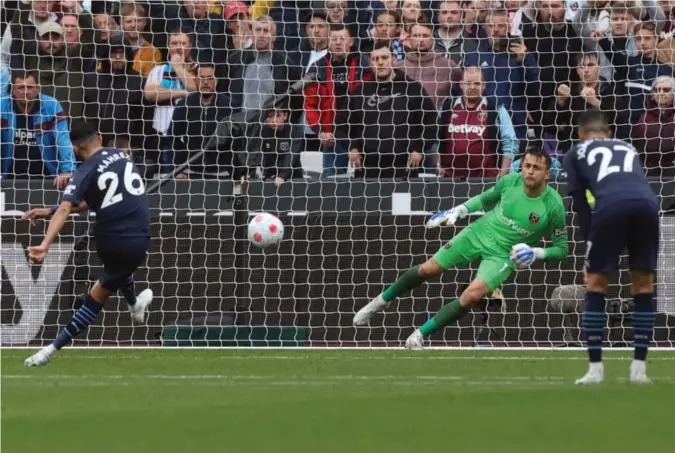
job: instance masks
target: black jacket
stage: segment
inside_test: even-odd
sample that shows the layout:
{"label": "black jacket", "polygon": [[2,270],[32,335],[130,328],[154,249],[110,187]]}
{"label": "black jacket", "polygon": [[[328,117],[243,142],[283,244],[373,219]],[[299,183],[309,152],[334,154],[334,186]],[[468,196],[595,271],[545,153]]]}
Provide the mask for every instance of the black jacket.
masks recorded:
{"label": "black jacket", "polygon": [[[246,150],[245,165],[248,169],[250,175],[253,176],[256,168],[260,167],[264,179],[280,177],[286,180],[293,178],[302,177],[302,171],[300,167],[300,153],[302,149],[304,132],[304,127],[288,123],[283,129],[276,131],[264,124],[264,112],[254,121],[248,122],[244,128],[234,128],[235,134],[233,145],[233,150]],[[243,158],[239,161],[243,163]]]}
{"label": "black jacket", "polygon": [[478,41],[474,38],[467,36],[463,29],[462,33],[458,37],[451,41],[450,46],[446,48],[444,41],[439,37],[438,29],[434,33],[435,45],[434,50],[439,53],[443,54],[446,58],[453,61],[461,66],[466,55],[478,51]]}
{"label": "black jacket", "polygon": [[[551,29],[539,22],[539,13],[533,22],[527,16],[523,14],[522,29],[522,35],[524,43],[530,53],[536,57],[539,69],[541,85],[540,100],[528,103],[531,109],[531,113],[537,125],[541,120],[542,116],[546,114],[545,105],[551,98],[555,98],[558,85],[563,83],[568,84],[573,83],[579,80],[576,71],[578,55],[582,52],[582,41],[578,36],[571,23],[566,22],[560,30]],[[543,100],[544,106],[537,105]]]}
{"label": "black jacket", "polygon": [[348,110],[341,110],[336,116],[336,140],[349,143],[349,149],[356,149],[363,153],[364,157],[363,165],[368,177],[386,176],[404,176],[407,172],[407,161],[410,153],[415,152],[423,153],[429,144],[438,138],[437,111],[433,102],[419,82],[409,78],[403,71],[395,70],[394,81],[381,82],[375,79],[366,81],[356,89],[350,97]]}
{"label": "black jacket", "polygon": [[105,57],[98,72],[86,74],[84,83],[85,87],[84,98],[85,102],[84,111],[84,117],[93,122],[103,137],[103,143],[107,144],[118,134],[129,136],[131,149],[142,149],[144,133],[149,130],[153,109],[145,105],[143,94],[145,79],[138,73],[132,69],[133,63],[133,55],[130,48],[126,47],[127,65],[123,73],[110,73],[110,61],[107,56],[108,49]]}
{"label": "black jacket", "polygon": [[[173,152],[173,159],[164,159],[164,163],[170,166],[179,165],[187,161],[191,153],[206,149],[206,145],[216,130],[217,124],[231,115],[230,100],[228,96],[223,94],[215,94],[212,104],[206,105],[202,104],[202,93],[192,93],[176,104],[171,124],[163,141],[162,147],[165,152],[165,156],[170,156]],[[219,149],[206,151],[202,160],[189,168],[192,171],[198,173],[219,173],[225,170],[230,171],[232,157],[230,152],[222,147],[217,148]]]}
{"label": "black jacket", "polygon": [[624,124],[629,119],[622,114],[626,109],[621,97],[615,96],[615,83],[601,80],[598,89],[598,97],[601,105],[597,108],[587,103],[581,93],[582,87],[580,83],[572,83],[570,89],[570,97],[563,107],[555,101],[555,114],[546,115],[548,127],[558,138],[560,149],[566,151],[579,140],[578,133],[578,117],[586,110],[599,110],[605,113],[608,122],[616,128],[616,124]]}

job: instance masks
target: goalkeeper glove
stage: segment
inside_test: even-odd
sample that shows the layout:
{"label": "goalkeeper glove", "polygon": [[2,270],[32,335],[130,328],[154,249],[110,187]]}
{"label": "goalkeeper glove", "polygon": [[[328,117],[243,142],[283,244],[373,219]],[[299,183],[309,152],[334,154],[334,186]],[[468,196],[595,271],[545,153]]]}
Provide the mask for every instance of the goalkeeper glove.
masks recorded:
{"label": "goalkeeper glove", "polygon": [[457,220],[465,217],[468,213],[468,209],[464,205],[460,205],[447,211],[442,211],[438,212],[431,217],[428,221],[426,225],[427,228],[434,228],[445,224],[454,225]]}
{"label": "goalkeeper glove", "polygon": [[545,255],[544,249],[540,248],[533,248],[523,243],[512,246],[511,256],[510,258],[511,262],[515,264],[517,268],[521,269],[529,267],[537,259],[543,259]]}

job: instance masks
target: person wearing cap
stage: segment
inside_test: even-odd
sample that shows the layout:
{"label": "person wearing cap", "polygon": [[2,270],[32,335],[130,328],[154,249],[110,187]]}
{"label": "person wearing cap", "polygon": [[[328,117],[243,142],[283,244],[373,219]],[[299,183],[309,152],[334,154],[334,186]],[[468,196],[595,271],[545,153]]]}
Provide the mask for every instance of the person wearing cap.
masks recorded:
{"label": "person wearing cap", "polygon": [[250,48],[253,44],[251,29],[251,24],[247,6],[242,2],[230,2],[224,9],[223,16],[226,22],[226,29],[227,39],[226,48],[231,49]]}
{"label": "person wearing cap", "polygon": [[[250,7],[240,1],[235,3],[242,3],[247,11],[247,16],[254,20],[269,14],[270,10],[275,6],[276,0],[255,0]],[[231,0],[210,0],[209,12],[224,16],[225,19],[228,20],[227,13],[227,7],[232,4]]]}
{"label": "person wearing cap", "polygon": [[144,107],[143,90],[145,82],[141,74],[133,69],[134,59],[132,47],[125,44],[123,31],[113,31],[110,35],[106,54],[102,58],[98,71],[85,75],[85,101],[84,116],[94,125],[101,135],[103,146],[110,146],[116,136],[121,134],[129,137],[130,146],[132,150],[140,149],[143,145],[143,136],[146,112],[152,110]]}
{"label": "person wearing cap", "polygon": [[38,49],[36,55],[28,55],[24,57],[23,69],[37,72],[42,92],[57,99],[63,107],[70,120],[81,118],[83,113],[83,82],[85,71],[85,59],[68,55],[64,38],[64,32],[62,28],[57,22],[50,21],[42,24],[37,28],[38,40]]}
{"label": "person wearing cap", "polygon": [[23,69],[23,55],[35,55],[37,51],[37,27],[41,24],[48,21],[55,21],[59,18],[52,11],[53,1],[35,0],[35,1],[22,3],[18,5],[18,9],[14,14],[5,30],[0,43],[0,67],[16,69]]}

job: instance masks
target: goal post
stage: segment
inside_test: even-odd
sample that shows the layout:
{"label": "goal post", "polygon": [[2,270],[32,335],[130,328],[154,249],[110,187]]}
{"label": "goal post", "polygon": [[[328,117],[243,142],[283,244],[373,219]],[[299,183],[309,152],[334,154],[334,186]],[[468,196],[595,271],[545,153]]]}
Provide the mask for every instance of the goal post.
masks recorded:
{"label": "goal post", "polygon": [[[448,271],[440,280],[429,282],[394,303],[385,315],[375,317],[370,328],[353,328],[352,315],[408,267],[423,261],[465,224],[433,231],[424,228],[429,206],[451,204],[458,189],[452,182],[385,183],[370,181],[298,181],[278,189],[271,183],[249,182],[245,195],[223,201],[235,185],[216,181],[167,183],[163,193],[152,196],[152,214],[152,244],[147,263],[137,273],[137,287],[150,287],[157,294],[146,327],[132,326],[123,298],[112,297],[101,318],[75,345],[105,347],[215,346],[230,347],[400,347],[411,330],[437,311],[444,302],[468,285],[477,267]],[[36,182],[14,182],[11,188],[2,187],[5,198],[2,227],[3,260],[3,346],[42,345],[52,340],[101,269],[95,253],[86,253],[84,262],[73,261],[75,239],[87,230],[87,220],[76,216],[66,226],[52,260],[37,268],[26,263],[25,248],[43,237],[46,222],[32,226],[18,217],[33,192],[44,189],[45,202],[58,199],[57,192]],[[577,234],[569,261],[549,263],[516,273],[487,304],[459,324],[431,337],[431,346],[551,347],[580,345],[578,314],[583,304],[583,290],[578,273],[583,259]],[[264,211],[278,213],[286,228],[286,237],[277,250],[262,251],[248,245],[244,229],[250,213]],[[608,341],[622,347],[630,344],[629,276],[623,271],[611,287]],[[667,317],[672,315],[667,284],[660,277],[658,288],[667,297],[660,301],[655,340],[658,346],[670,347],[672,339]],[[411,197],[406,215],[400,205],[393,215],[393,201]],[[658,263],[668,271],[667,237]],[[665,237],[672,228],[669,217],[664,217],[662,228]],[[485,183],[470,183],[470,191],[481,190]]]}
{"label": "goal post", "polygon": [[[60,185],[78,166],[66,131],[73,120],[95,122],[104,144],[129,150],[144,178],[150,201],[152,239],[147,261],[136,273],[136,289],[151,288],[155,295],[145,327],[132,324],[122,295],[113,295],[98,319],[74,342],[73,347],[399,348],[413,331],[469,285],[478,264],[446,272],[392,303],[387,311],[374,317],[369,327],[353,327],[352,316],[412,266],[421,263],[482,213],[473,213],[455,226],[426,230],[428,215],[457,205],[493,186],[499,174],[518,171],[518,158],[529,145],[544,149],[555,159],[550,184],[569,202],[560,161],[575,137],[575,116],[589,105],[610,112],[615,131],[638,148],[652,186],[661,203],[661,239],[655,289],[658,311],[653,345],[662,349],[675,347],[675,218],[673,80],[673,10],[632,2],[589,11],[587,5],[568,6],[567,17],[551,30],[529,2],[391,2],[329,1],[320,9],[297,10],[281,2],[187,1],[0,2],[0,173],[1,265],[0,342],[3,347],[39,347],[52,342],[103,269],[90,234],[94,215],[72,214],[43,265],[29,265],[26,249],[42,241],[48,222],[20,220],[29,208],[57,205]],[[585,248],[573,215],[568,213],[569,258],[518,271],[465,318],[430,337],[432,348],[582,348],[583,258]],[[630,274],[624,270],[611,277],[606,344],[617,349],[632,344]],[[285,238],[276,249],[261,250],[248,244],[246,229],[250,216],[260,212],[276,213],[285,225]],[[655,73],[639,73],[635,58],[643,53],[657,68]],[[559,52],[559,27],[569,27],[570,48]],[[654,37],[654,48],[637,47],[636,34]],[[529,48],[524,55],[498,46],[521,42]],[[462,106],[470,94],[481,99],[472,110]],[[391,65],[391,72],[380,78],[377,64]],[[627,54],[615,59],[622,42]],[[512,32],[500,37],[497,28]]]}

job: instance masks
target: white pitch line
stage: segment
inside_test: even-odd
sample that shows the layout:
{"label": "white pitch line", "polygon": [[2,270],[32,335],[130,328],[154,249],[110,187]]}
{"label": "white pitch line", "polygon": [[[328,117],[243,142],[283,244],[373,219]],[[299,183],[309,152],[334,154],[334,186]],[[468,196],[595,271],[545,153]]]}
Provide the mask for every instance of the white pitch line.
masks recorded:
{"label": "white pitch line", "polygon": [[[236,375],[214,374],[177,375],[163,374],[139,375],[76,375],[62,374],[46,375],[24,374],[7,374],[2,376],[3,379],[20,380],[84,380],[89,379],[100,380],[122,380],[126,379],[182,381],[187,380],[220,380],[243,381],[259,381],[288,379],[293,377],[286,375]],[[452,375],[427,375],[415,376],[393,375],[320,375],[315,378],[330,381],[362,381],[366,382],[375,381],[461,381],[468,378],[466,376]],[[523,381],[533,381],[564,380],[563,376],[505,376],[493,378],[487,377],[480,380],[486,382],[497,381],[505,379]]]}
{"label": "white pitch line", "polygon": [[[454,356],[448,355],[438,356],[427,355],[423,352],[413,356],[371,356],[367,355],[359,356],[346,355],[342,356],[323,356],[319,351],[315,354],[291,355],[249,356],[245,355],[235,356],[226,355],[218,356],[217,350],[208,356],[209,360],[305,360],[312,359],[344,361],[376,360],[397,361],[426,360],[439,360],[496,361],[521,361],[525,360],[540,361],[587,361],[586,356],[503,356]],[[158,358],[155,353],[147,356],[135,355],[107,355],[94,356],[84,355],[78,356],[71,353],[66,355],[58,356],[56,360],[154,360]],[[180,355],[164,357],[158,357],[162,360],[199,360],[205,356],[201,354],[193,355]],[[647,359],[651,362],[658,361],[675,361],[675,354],[666,356],[651,356]],[[606,354],[602,361],[633,361],[632,357],[628,356],[622,357],[614,357]],[[3,360],[9,360],[6,356]]]}
{"label": "white pitch line", "polygon": [[[347,353],[354,352],[368,353],[385,351],[392,352],[406,351],[403,346],[395,347],[381,347],[377,346],[367,347],[342,346],[336,347],[296,346],[264,346],[240,347],[236,346],[220,347],[184,346],[186,347],[148,346],[139,347],[129,346],[70,346],[68,350],[107,351],[160,351],[164,352],[171,351],[239,351],[243,350],[252,351],[279,351],[310,352],[314,353],[327,352]],[[424,349],[428,351],[450,353],[483,351],[488,352],[504,352],[516,354],[526,352],[563,354],[573,352],[587,352],[585,347],[532,347],[510,346],[469,347],[445,346],[431,346]],[[675,347],[662,347],[654,346],[649,351],[675,353]],[[24,346],[3,345],[0,349],[11,350],[23,350],[38,349]],[[607,350],[613,352],[633,352],[633,347],[614,347]]]}
{"label": "white pitch line", "polygon": [[[3,376],[3,379],[15,381],[21,385],[48,387],[82,387],[131,386],[137,380],[153,382],[161,381],[168,385],[178,386],[189,380],[193,386],[249,386],[270,387],[277,386],[316,387],[337,386],[361,387],[372,386],[427,387],[436,385],[473,386],[518,386],[523,387],[572,385],[574,379],[561,376],[507,376],[475,379],[462,376],[425,376],[413,377],[388,375],[378,376],[354,376],[348,375],[318,376],[313,379],[293,379],[288,376],[271,376],[184,375],[150,375],[146,376],[136,375],[95,376],[77,375],[22,375],[13,374]],[[652,380],[657,384],[675,384],[675,377],[657,377]],[[606,383],[627,383],[627,378],[617,378]]]}

